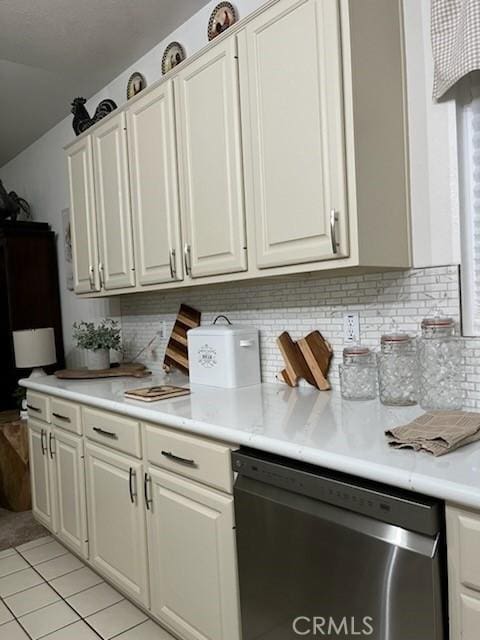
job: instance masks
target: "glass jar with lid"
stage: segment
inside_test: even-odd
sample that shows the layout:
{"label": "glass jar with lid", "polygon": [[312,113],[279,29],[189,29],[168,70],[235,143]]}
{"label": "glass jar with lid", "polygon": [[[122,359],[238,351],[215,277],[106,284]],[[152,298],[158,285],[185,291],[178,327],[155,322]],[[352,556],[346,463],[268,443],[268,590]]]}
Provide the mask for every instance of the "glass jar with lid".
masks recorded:
{"label": "glass jar with lid", "polygon": [[380,400],[383,404],[403,406],[416,404],[417,400],[418,387],[416,345],[415,339],[407,334],[389,334],[381,336],[381,349],[377,356]]}
{"label": "glass jar with lid", "polygon": [[348,346],[343,351],[343,363],[339,365],[340,384],[342,398],[349,400],[367,400],[376,398],[377,394],[377,375],[375,359],[369,348],[361,346]]}
{"label": "glass jar with lid", "polygon": [[450,317],[439,317],[424,318],[421,324],[422,334],[418,346],[419,378],[419,402],[422,408],[430,410],[457,410],[463,407],[462,377],[463,344],[460,338],[455,335],[455,321]]}

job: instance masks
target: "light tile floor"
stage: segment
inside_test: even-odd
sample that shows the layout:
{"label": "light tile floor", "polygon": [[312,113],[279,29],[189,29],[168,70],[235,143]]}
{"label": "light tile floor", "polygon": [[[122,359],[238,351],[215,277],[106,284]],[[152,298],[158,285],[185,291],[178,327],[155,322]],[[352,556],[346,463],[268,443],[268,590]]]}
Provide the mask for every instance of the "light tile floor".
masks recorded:
{"label": "light tile floor", "polygon": [[155,623],[53,538],[47,536],[17,547],[0,552],[0,640],[112,640],[175,640],[172,636]]}

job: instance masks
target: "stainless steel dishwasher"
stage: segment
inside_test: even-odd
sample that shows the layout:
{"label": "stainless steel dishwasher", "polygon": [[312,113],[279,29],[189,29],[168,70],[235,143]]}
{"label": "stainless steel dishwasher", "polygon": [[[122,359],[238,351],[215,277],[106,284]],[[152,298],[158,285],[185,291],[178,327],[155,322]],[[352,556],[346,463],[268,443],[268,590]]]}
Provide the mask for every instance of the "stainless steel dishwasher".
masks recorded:
{"label": "stainless steel dishwasher", "polygon": [[298,640],[302,638],[370,638],[376,640],[442,640],[447,637],[445,592],[446,586],[443,502],[437,500],[278,457],[250,449],[241,449],[232,454],[234,470],[238,473],[234,490],[243,640]]}

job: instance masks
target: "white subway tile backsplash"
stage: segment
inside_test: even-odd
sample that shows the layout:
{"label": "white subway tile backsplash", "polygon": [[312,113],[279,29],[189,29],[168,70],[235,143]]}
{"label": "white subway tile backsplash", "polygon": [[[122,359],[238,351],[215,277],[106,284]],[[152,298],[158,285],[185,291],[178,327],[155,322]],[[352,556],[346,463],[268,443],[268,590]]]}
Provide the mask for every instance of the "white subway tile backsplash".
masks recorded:
{"label": "white subway tile backsplash", "polygon": [[[377,347],[382,333],[394,331],[404,331],[417,335],[423,317],[437,313],[452,316],[460,323],[460,294],[458,266],[447,266],[396,272],[384,272],[326,278],[319,274],[305,274],[281,279],[208,285],[185,290],[127,295],[121,298],[122,331],[128,357],[134,357],[166,323],[167,338],[158,338],[141,359],[153,371],[161,372],[165,347],[180,304],[186,303],[202,311],[202,323],[210,323],[216,315],[225,314],[234,322],[254,325],[260,332],[262,380],[266,382],[277,382],[277,375],[284,365],[275,340],[283,330],[289,331],[293,338],[298,338],[316,328],[331,342],[335,353],[330,376],[333,388],[338,386],[338,364],[341,360],[343,346],[343,315],[349,311],[359,312],[361,341],[371,347]],[[480,339],[466,339],[465,373],[466,406],[480,408]]]}

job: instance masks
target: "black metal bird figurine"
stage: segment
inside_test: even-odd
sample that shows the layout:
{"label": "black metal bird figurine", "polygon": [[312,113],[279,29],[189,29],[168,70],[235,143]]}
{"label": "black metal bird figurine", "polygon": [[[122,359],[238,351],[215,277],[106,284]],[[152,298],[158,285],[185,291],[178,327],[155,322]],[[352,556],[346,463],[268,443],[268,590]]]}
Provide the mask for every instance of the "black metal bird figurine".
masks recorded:
{"label": "black metal bird figurine", "polygon": [[82,97],[76,97],[71,104],[71,111],[74,115],[72,125],[77,136],[84,131],[117,108],[116,103],[110,99],[105,99],[100,102],[96,109],[93,117],[91,118],[85,106],[86,99]]}

